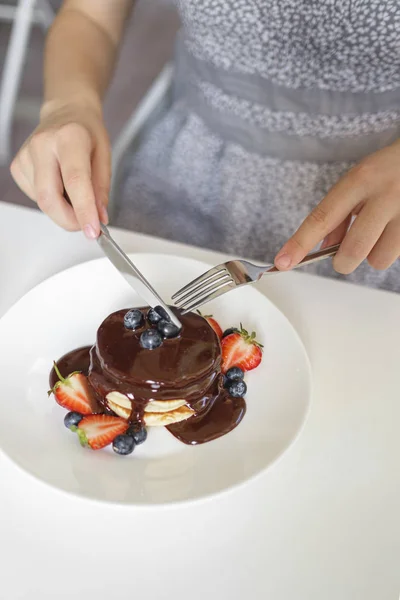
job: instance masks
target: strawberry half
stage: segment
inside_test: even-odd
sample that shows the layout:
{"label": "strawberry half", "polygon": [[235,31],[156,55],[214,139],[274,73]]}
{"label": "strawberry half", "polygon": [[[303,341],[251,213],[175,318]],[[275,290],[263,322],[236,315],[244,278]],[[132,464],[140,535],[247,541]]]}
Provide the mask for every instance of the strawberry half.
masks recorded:
{"label": "strawberry half", "polygon": [[238,333],[232,333],[223,338],[221,342],[222,350],[222,372],[226,373],[228,369],[235,366],[240,368],[244,371],[248,371],[257,367],[260,363],[262,359],[262,345],[255,340],[256,336],[255,332],[249,333],[241,327]]}
{"label": "strawberry half", "polygon": [[208,322],[214,330],[217,335],[219,339],[222,339],[223,333],[222,329],[217,321],[212,317],[206,317]]}
{"label": "strawberry half", "polygon": [[117,436],[126,432],[130,424],[124,419],[103,414],[93,415],[84,417],[79,423],[78,427],[71,429],[77,433],[82,446],[88,446],[94,450],[101,449],[112,443]]}
{"label": "strawberry half", "polygon": [[54,363],[54,368],[59,380],[48,394],[54,393],[55,398],[58,404],[69,411],[77,412],[85,415],[93,414],[92,403],[93,401],[86,376],[79,372],[75,372],[71,374],[66,378],[62,376],[55,362]]}
{"label": "strawberry half", "polygon": [[212,315],[202,315],[200,311],[199,310],[197,311],[199,315],[206,319],[209,324],[213,329],[217,335],[220,340],[221,340],[223,336],[223,332],[218,322],[214,319]]}

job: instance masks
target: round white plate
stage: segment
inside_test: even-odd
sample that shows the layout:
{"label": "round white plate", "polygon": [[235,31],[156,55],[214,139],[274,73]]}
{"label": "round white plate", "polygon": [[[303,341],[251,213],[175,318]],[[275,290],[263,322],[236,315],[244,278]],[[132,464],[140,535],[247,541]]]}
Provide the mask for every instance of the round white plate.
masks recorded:
{"label": "round white plate", "polygon": [[[97,500],[137,505],[150,505],[192,500],[215,494],[243,483],[269,467],[292,443],[304,422],[310,399],[310,367],[303,345],[290,323],[266,297],[250,286],[236,290],[207,305],[206,312],[213,314],[224,328],[243,324],[249,331],[256,330],[259,341],[265,345],[262,365],[245,375],[248,387],[246,416],[235,430],[212,442],[192,447],[181,443],[163,428],[150,429],[147,441],[127,457],[116,456],[110,448],[96,451],[81,448],[76,437],[63,426],[65,411],[47,396],[49,372],[53,361],[74,348],[94,343],[97,328],[105,317],[114,310],[142,304],[140,300],[107,260],[101,259],[79,265],[50,278],[25,295],[0,321],[0,445],[8,456],[31,475],[63,491]],[[206,270],[209,266],[192,260],[169,256],[139,254],[132,256],[133,260],[164,297],[168,298],[185,283]]]}

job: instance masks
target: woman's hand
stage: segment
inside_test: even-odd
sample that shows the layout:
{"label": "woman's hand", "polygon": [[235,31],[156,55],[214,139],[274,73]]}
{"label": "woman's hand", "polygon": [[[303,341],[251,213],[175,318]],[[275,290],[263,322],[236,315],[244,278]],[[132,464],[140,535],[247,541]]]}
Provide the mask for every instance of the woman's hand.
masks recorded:
{"label": "woman's hand", "polygon": [[[335,270],[343,274],[352,273],[366,257],[370,265],[376,269],[383,270],[391,266],[400,255],[400,140],[390,146],[378,151],[364,159],[347,173],[329,192],[319,205],[308,216],[294,235],[288,241],[276,256],[275,263],[280,270],[287,270],[294,266],[323,239],[323,248],[341,242],[340,248],[333,261]],[[352,216],[356,217],[349,230]]]}
{"label": "woman's hand", "polygon": [[[19,151],[11,165],[11,173],[19,187],[57,224],[70,231],[82,229],[88,238],[93,239],[100,234],[100,221],[106,224],[108,220],[107,211],[108,197],[111,173],[110,160],[110,146],[99,107],[76,104],[56,105],[50,103],[42,109],[41,122]],[[72,208],[63,197],[65,189],[72,203]]]}

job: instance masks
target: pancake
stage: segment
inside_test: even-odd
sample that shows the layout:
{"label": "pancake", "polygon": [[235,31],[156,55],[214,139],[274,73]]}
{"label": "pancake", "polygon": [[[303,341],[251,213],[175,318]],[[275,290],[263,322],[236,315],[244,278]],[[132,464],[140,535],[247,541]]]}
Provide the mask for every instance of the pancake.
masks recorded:
{"label": "pancake", "polygon": [[151,350],[140,347],[140,337],[144,330],[154,327],[146,320],[148,308],[140,308],[145,316],[144,325],[134,331],[127,329],[124,325],[124,317],[128,309],[120,310],[109,315],[98,328],[96,343],[90,351],[89,381],[99,402],[107,409],[119,416],[149,426],[164,426],[180,422],[208,409],[222,386],[221,363],[221,349],[218,337],[206,319],[197,314],[178,315],[183,325],[178,338],[165,339],[160,347]]}
{"label": "pancake", "polygon": [[151,412],[145,411],[143,419],[144,423],[147,427],[158,426],[167,426],[179,423],[180,422],[185,421],[194,415],[194,411],[187,406],[182,406],[182,407],[168,411],[163,413],[155,412]]}
{"label": "pancake", "polygon": [[[155,400],[148,403],[144,408],[144,413],[142,417],[143,423],[147,426],[163,426],[179,422],[188,418],[194,414],[194,411],[187,406],[185,400]],[[128,420],[130,419],[132,412],[132,401],[120,392],[115,391],[107,394],[105,403],[107,407],[118,416]]]}

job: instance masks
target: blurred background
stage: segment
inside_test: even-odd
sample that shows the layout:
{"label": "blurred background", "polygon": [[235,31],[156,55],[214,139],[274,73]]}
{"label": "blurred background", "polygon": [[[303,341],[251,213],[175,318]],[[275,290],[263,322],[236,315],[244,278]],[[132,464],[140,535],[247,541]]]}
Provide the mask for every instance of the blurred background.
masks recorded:
{"label": "blurred background", "polygon": [[[42,93],[42,72],[44,41],[47,29],[63,0],[0,0],[0,190],[0,200],[32,207],[36,206],[15,185],[9,172],[9,165],[14,155],[38,122]],[[116,139],[138,104],[163,66],[172,56],[175,36],[180,23],[171,0],[138,0],[127,27],[113,82],[105,101],[105,118],[112,142]]]}

